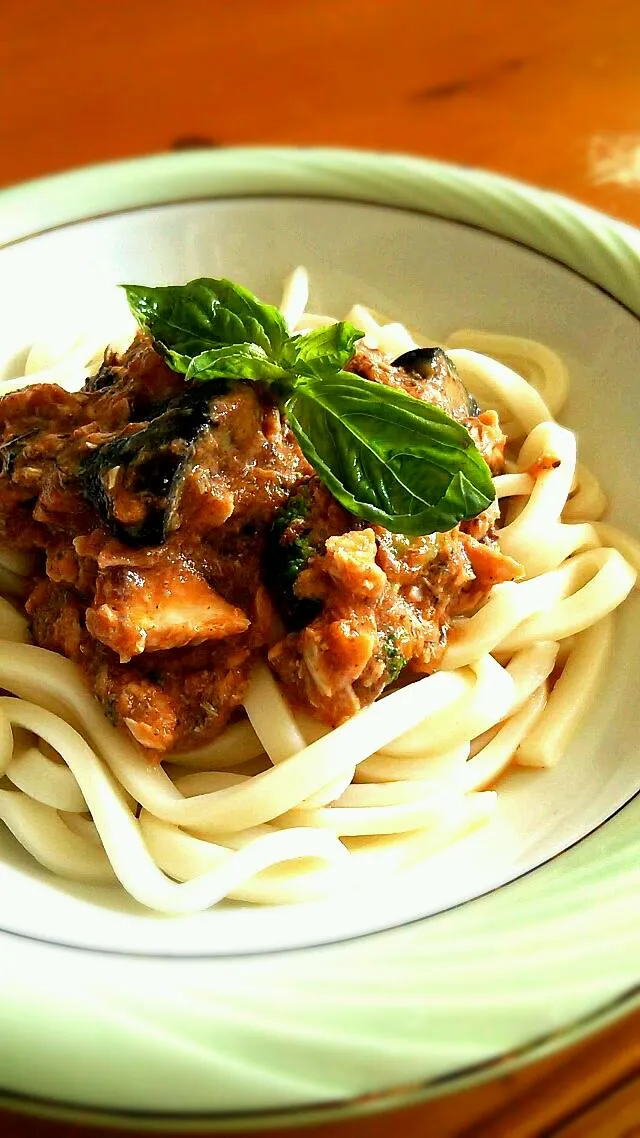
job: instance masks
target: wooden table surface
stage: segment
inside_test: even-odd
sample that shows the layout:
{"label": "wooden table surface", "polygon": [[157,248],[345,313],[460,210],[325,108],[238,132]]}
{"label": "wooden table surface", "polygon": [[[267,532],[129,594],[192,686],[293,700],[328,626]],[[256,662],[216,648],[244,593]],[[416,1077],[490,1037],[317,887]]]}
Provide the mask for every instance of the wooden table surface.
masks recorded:
{"label": "wooden table surface", "polygon": [[[195,0],[178,4],[171,0],[29,0],[6,0],[0,44],[0,184],[7,184],[79,165],[184,146],[253,143],[332,144],[408,152],[486,167],[565,193],[640,225],[640,4],[635,0],[462,0],[452,5],[423,0]],[[381,1138],[402,1133],[433,1138],[534,1138],[619,1138],[640,1135],[640,1012],[582,1044],[506,1078],[417,1108],[321,1129],[322,1138]],[[18,1138],[64,1138],[70,1127],[0,1114],[0,1132]]]}

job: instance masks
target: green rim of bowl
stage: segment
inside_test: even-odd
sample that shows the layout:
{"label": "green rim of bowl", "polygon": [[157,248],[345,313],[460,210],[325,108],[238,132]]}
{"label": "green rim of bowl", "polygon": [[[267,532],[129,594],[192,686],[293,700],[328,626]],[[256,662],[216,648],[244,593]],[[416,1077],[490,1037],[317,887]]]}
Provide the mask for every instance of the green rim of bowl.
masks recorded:
{"label": "green rim of bowl", "polygon": [[[0,1081],[8,1105],[125,1125],[231,1129],[318,1120],[406,1104],[492,1076],[574,1041],[640,1002],[640,795],[607,822],[564,853],[509,885],[454,909],[398,929],[325,947],[245,957],[196,960],[129,957],[69,949],[0,934]],[[0,192],[0,246],[86,218],[170,202],[263,195],[317,196],[407,208],[477,227],[526,246],[570,268],[640,316],[640,232],[567,199],[492,174],[404,156],[327,149],[247,148],[179,153],[82,169]]]}

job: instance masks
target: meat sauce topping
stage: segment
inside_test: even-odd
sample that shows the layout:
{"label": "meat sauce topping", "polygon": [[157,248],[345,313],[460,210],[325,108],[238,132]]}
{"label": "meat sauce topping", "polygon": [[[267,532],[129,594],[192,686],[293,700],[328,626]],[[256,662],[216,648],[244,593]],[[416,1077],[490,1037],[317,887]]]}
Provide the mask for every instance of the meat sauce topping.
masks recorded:
{"label": "meat sauce topping", "polygon": [[[75,661],[111,720],[156,755],[197,746],[215,737],[240,705],[254,660],[266,657],[294,703],[330,725],[340,724],[401,676],[429,673],[439,666],[452,619],[475,608],[493,584],[518,576],[519,566],[500,552],[496,541],[497,505],[446,533],[408,538],[355,518],[334,500],[303,456],[292,433],[266,389],[257,383],[202,384],[195,398],[182,376],[169,369],[144,334],[120,357],[108,353],[98,374],[73,395],[54,384],[35,385],[0,399],[0,540],[41,556],[26,606],[34,641]],[[494,474],[503,471],[505,440],[494,411],[480,412],[442,352],[433,352],[429,367],[394,366],[380,353],[360,346],[347,367],[353,373],[433,403],[464,424]]]}

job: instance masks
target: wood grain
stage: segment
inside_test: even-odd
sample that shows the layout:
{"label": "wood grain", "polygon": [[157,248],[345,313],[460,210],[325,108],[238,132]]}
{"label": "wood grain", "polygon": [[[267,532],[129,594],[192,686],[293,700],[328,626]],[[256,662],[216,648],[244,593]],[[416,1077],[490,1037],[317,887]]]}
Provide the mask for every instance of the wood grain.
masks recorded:
{"label": "wood grain", "polygon": [[[87,4],[85,0],[6,0],[0,48],[0,185],[84,164],[184,146],[253,143],[329,144],[410,152],[490,168],[560,191],[640,224],[640,5],[634,0],[496,0],[450,5],[423,0],[280,0],[194,0],[176,5],[173,0],[114,0]],[[322,1127],[323,1138],[382,1138],[402,1132],[425,1138],[616,1138],[640,1134],[640,1015],[639,1011],[589,1041],[509,1076],[411,1110]],[[60,1138],[89,1131],[0,1113],[0,1132],[18,1138]]]}
{"label": "wood grain", "polygon": [[406,151],[484,166],[562,190],[630,220],[640,220],[640,115],[638,111],[640,6],[632,0],[539,0],[493,0],[489,3],[461,0],[454,8],[431,0],[396,0],[374,4],[359,0],[243,0],[241,20],[235,3],[200,0],[178,5],[171,0],[116,0],[87,6],[84,0],[9,1],[0,42],[0,79],[4,112],[0,118],[0,181],[8,183],[89,162],[167,149],[182,138],[212,139],[215,143],[321,143]]}

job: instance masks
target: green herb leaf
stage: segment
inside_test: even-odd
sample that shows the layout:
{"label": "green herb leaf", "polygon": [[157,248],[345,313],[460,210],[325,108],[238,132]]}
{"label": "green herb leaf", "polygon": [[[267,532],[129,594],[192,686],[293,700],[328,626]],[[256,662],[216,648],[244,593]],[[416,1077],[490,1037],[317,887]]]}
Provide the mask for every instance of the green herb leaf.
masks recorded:
{"label": "green herb leaf", "polygon": [[124,285],[129,306],[140,326],[150,334],[164,355],[170,350],[182,357],[193,357],[211,349],[227,345],[252,344],[262,349],[269,359],[277,360],[288,337],[287,327],[281,313],[276,307],[262,303],[248,290],[226,279],[198,278],[184,285],[155,287]]}
{"label": "green herb leaf", "polygon": [[465,427],[435,407],[398,390],[343,372],[330,377],[300,381],[283,406],[302,452],[337,500],[352,513],[400,534],[422,534],[451,529],[461,520],[475,517],[493,501],[495,494],[490,471]]}
{"label": "green herb leaf", "polygon": [[449,530],[461,521],[479,515],[495,498],[490,470],[464,427],[441,410],[401,391],[342,371],[362,333],[347,321],[289,338],[284,318],[276,308],[261,303],[251,292],[225,279],[200,278],[182,286],[154,287],[124,285],[132,312],[172,368],[194,383],[218,378],[257,381],[271,385],[303,452],[334,497],[353,514],[400,534],[417,535]]}
{"label": "green herb leaf", "polygon": [[304,334],[291,337],[285,346],[283,355],[286,361],[298,375],[325,375],[329,372],[339,371],[353,356],[357,342],[365,334],[348,322],[339,322],[332,325],[320,328]]}
{"label": "green herb leaf", "polygon": [[[272,383],[283,383],[286,387],[287,391],[291,390],[293,379],[291,373],[268,359],[263,349],[254,344],[241,344],[236,346],[232,345],[205,351],[190,359],[184,375],[187,380],[203,381],[217,378],[246,379]],[[182,371],[183,362],[188,357],[179,357],[179,366],[176,370]],[[169,352],[167,358],[171,362],[178,353]]]}

